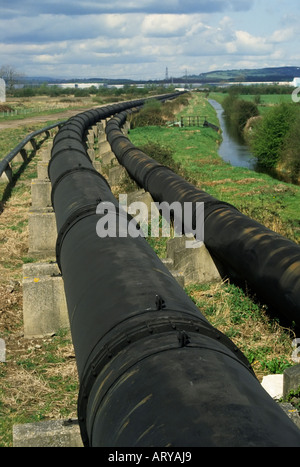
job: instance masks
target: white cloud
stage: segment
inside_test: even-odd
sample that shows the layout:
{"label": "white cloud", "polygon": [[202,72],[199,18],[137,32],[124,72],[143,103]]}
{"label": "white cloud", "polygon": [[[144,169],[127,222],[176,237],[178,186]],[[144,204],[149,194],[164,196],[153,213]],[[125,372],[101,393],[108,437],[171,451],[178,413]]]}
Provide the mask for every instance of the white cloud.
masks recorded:
{"label": "white cloud", "polygon": [[237,48],[236,52],[240,54],[255,55],[265,54],[272,51],[272,46],[268,42],[266,38],[260,37],[256,37],[252,35],[246,31],[236,31],[236,44]]}
{"label": "white cloud", "polygon": [[277,43],[286,42],[292,39],[295,35],[295,33],[294,28],[290,27],[287,28],[278,30],[277,30],[272,34],[271,39],[272,42]]}

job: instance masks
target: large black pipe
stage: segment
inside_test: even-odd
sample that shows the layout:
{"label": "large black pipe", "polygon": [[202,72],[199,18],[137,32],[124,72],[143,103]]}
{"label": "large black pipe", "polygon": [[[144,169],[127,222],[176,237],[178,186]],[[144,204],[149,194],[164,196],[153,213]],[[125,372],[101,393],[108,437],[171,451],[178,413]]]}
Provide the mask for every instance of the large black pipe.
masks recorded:
{"label": "large black pipe", "polygon": [[216,199],[188,182],[168,168],[159,164],[133,145],[129,140],[119,136],[116,127],[120,119],[112,119],[106,127],[107,137],[119,162],[124,166],[129,174],[139,186],[150,192],[155,202],[181,202],[183,210],[186,202],[194,204],[192,231],[195,230],[196,214],[196,202],[204,202],[204,240],[208,249],[220,267],[222,273],[242,282],[246,282],[250,288],[276,312],[280,318],[284,318],[290,326],[300,327],[300,246],[284,237],[272,231],[238,211],[234,206]]}
{"label": "large black pipe", "polygon": [[[135,221],[121,210],[105,179],[88,165],[86,155],[76,150],[73,168],[69,150],[56,152],[55,140],[52,153],[56,156],[49,163],[49,174],[52,185],[52,198],[58,226],[57,257],[63,276],[80,384],[78,403],[78,416],[84,446],[126,447],[259,446],[300,446],[300,432],[281,409],[261,387],[245,357],[227,337],[212,327],[141,236],[124,235],[128,229],[138,232]],[[105,224],[117,221],[117,236],[105,235]],[[82,123],[81,135],[87,131],[86,123]],[[66,144],[74,138],[66,132]]]}

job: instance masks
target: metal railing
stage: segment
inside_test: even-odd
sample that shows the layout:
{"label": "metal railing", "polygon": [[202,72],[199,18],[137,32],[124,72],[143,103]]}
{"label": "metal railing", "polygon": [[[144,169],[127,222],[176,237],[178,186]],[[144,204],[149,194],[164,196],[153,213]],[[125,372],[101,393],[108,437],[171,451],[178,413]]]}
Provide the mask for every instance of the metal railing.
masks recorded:
{"label": "metal railing", "polygon": [[20,153],[24,161],[26,160],[27,156],[27,152],[25,146],[30,142],[35,150],[36,148],[36,143],[35,138],[41,134],[46,133],[49,138],[50,130],[57,127],[61,127],[66,121],[61,121],[59,122],[35,131],[26,136],[17,146],[8,153],[0,163],[0,178],[5,173],[9,182],[12,178],[12,169],[10,164],[16,156]]}

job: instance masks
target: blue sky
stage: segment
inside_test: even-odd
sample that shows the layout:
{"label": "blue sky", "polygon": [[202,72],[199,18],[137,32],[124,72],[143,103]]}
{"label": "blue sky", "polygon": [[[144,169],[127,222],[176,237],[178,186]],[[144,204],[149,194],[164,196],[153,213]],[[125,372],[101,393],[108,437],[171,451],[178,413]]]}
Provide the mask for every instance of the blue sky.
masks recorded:
{"label": "blue sky", "polygon": [[193,74],[220,69],[234,69],[300,65],[299,36],[299,1],[293,0],[129,0],[63,0],[0,0],[0,66],[9,65],[27,76],[46,76],[64,78],[106,77],[121,77],[135,79],[164,79],[167,66],[169,76],[182,76],[186,73]]}

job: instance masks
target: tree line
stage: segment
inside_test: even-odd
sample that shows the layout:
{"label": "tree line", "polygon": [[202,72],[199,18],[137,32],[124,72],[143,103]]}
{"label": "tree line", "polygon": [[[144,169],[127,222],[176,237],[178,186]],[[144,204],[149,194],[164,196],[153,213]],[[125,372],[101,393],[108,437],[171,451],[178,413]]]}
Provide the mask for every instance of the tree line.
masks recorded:
{"label": "tree line", "polygon": [[93,85],[86,88],[76,88],[75,85],[71,88],[57,85],[50,85],[47,83],[43,83],[39,85],[25,85],[22,87],[16,87],[10,90],[10,95],[13,97],[20,97],[18,98],[27,97],[42,96],[57,97],[72,96],[78,98],[82,97],[97,96],[101,97],[109,96],[118,98],[124,96],[144,96],[150,93],[160,93],[173,92],[175,88],[174,86],[168,86],[168,87],[152,85],[148,85],[142,88],[135,85],[131,85],[125,84],[122,88],[103,86],[97,87]]}

